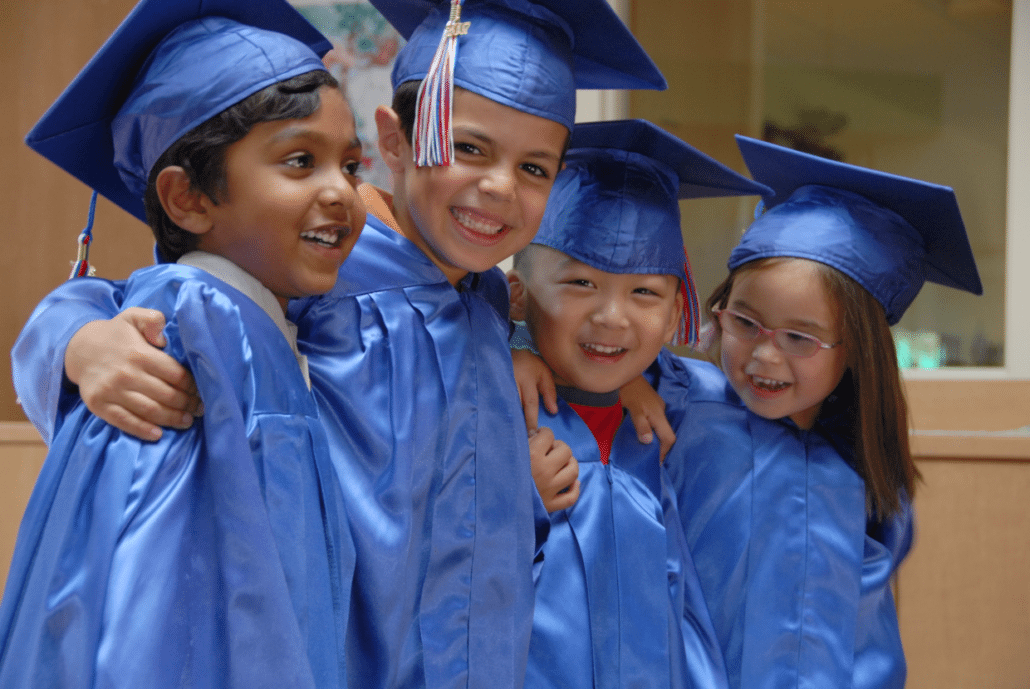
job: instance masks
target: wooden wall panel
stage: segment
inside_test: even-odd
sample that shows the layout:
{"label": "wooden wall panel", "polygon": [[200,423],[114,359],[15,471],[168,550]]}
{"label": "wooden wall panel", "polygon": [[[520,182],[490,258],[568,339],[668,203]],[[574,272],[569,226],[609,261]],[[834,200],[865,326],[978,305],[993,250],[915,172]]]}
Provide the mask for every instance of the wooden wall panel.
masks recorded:
{"label": "wooden wall panel", "polygon": [[918,463],[925,479],[916,499],[917,535],[914,549],[901,568],[898,584],[898,609],[909,671],[908,689],[1025,689],[1030,686],[1030,457],[1027,461],[923,460]]}
{"label": "wooden wall panel", "polygon": [[[11,384],[9,352],[20,329],[40,299],[69,276],[70,263],[75,257],[75,241],[86,221],[91,190],[31,150],[23,142],[24,136],[134,5],[136,0],[20,0],[4,3],[0,27],[0,92],[4,94],[4,107],[0,109],[0,149],[5,153],[0,168],[0,205],[4,210],[0,273],[4,297],[0,311],[0,421],[24,420]],[[152,263],[152,236],[146,226],[102,198],[97,209],[94,248],[90,256],[102,277],[121,278],[138,267]]]}

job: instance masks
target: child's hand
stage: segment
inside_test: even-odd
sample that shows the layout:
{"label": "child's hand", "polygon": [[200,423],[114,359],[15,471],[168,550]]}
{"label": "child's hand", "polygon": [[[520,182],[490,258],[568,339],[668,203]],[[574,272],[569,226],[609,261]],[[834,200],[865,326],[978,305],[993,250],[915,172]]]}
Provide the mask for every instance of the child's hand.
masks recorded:
{"label": "child's hand", "polygon": [[65,357],[65,371],[69,380],[79,386],[79,393],[89,410],[100,418],[123,431],[145,440],[157,440],[162,436],[161,426],[186,429],[193,423],[193,416],[202,414],[202,407],[192,375],[174,359],[158,349],[166,344],[162,331],[165,323],[162,312],[140,308],[130,308],[109,320],[94,321],[82,327],[69,341]]}
{"label": "child's hand", "polygon": [[620,388],[620,395],[624,408],[628,411],[641,443],[646,444],[652,443],[655,435],[660,439],[660,460],[662,461],[677,438],[665,415],[665,402],[642,376],[638,377]]}
{"label": "child's hand", "polygon": [[548,427],[530,432],[529,443],[532,475],[545,507],[549,513],[572,506],[579,499],[580,483],[578,479],[578,462],[572,454],[571,449],[565,442],[555,439],[552,431]]}
{"label": "child's hand", "polygon": [[545,407],[552,414],[557,414],[557,395],[552,373],[540,357],[527,350],[512,350],[512,358],[516,381],[526,421],[527,429],[532,432],[537,429],[538,421],[539,401],[543,399]]}

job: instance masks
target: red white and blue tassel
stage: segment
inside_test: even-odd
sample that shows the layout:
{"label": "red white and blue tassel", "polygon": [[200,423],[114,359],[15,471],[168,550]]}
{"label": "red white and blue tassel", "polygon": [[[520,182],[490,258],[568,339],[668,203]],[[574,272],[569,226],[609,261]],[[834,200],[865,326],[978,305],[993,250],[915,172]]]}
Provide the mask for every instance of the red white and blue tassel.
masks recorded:
{"label": "red white and blue tassel", "polygon": [[471,22],[460,22],[462,0],[451,0],[450,16],[428,71],[419,88],[416,107],[415,130],[413,138],[414,160],[417,166],[449,166],[453,158],[453,139],[451,123],[455,62],[457,58],[457,45],[458,37],[467,33]]}
{"label": "red white and blue tassel", "polygon": [[673,343],[677,345],[688,345],[693,348],[697,348],[699,340],[700,309],[698,296],[689,263],[689,257],[684,251],[684,272],[687,280],[681,281],[680,287],[683,298],[683,315],[676,333]]}
{"label": "red white and blue tassel", "polygon": [[78,246],[77,259],[72,264],[72,269],[69,279],[80,277],[94,276],[95,270],[90,264],[88,259],[89,255],[89,249],[92,242],[92,228],[94,223],[95,211],[98,192],[93,191],[90,204],[87,225],[80,234],[78,238]]}

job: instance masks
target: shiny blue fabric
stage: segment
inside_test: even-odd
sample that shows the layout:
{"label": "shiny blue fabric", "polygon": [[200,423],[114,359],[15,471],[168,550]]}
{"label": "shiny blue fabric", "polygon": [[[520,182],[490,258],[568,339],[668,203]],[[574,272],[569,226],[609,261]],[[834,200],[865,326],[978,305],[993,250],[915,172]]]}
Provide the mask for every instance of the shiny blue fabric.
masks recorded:
{"label": "shiny blue fabric", "polygon": [[[253,301],[207,273],[186,266],[167,265],[138,270],[126,284],[114,286],[87,279],[65,283],[92,294],[124,287],[123,305],[160,309],[167,317],[168,352],[192,368],[207,414],[188,431],[168,431],[155,443],[142,442],[113,429],[66,396],[59,426],[23,519],[0,613],[0,685],[7,687],[76,686],[119,687],[332,687],[345,685],[343,641],[348,615],[354,552],[340,492],[312,396],[297,366],[281,366],[294,358],[291,349],[271,319]],[[41,327],[38,310],[28,328]],[[37,340],[22,338],[21,352]],[[63,337],[44,328],[37,335]]]}
{"label": "shiny blue fabric", "polygon": [[684,538],[670,485],[659,461],[657,444],[642,446],[628,418],[615,435],[609,465],[602,464],[596,440],[584,421],[561,399],[557,416],[540,407],[540,426],[552,428],[556,437],[568,442],[579,463],[580,497],[573,507],[553,513],[538,583],[526,686],[533,688],[609,688],[613,689],[686,687],[717,688],[726,686],[726,674],[721,654]]}
{"label": "shiny blue fabric", "polygon": [[[316,400],[346,503],[358,556],[347,645],[347,666],[352,687],[520,687],[523,682],[532,621],[534,556],[547,531],[547,518],[530,476],[525,424],[512,374],[507,325],[507,283],[499,270],[467,277],[457,291],[418,248],[371,216],[329,295],[291,303],[291,318],[298,326],[299,348],[307,356]],[[62,386],[62,365],[68,340],[85,321],[112,316],[121,307],[120,284],[93,279],[66,282],[43,302],[19,338],[12,355],[16,387],[26,413],[47,439],[73,394]]]}
{"label": "shiny blue fabric", "polygon": [[890,579],[910,548],[913,528],[911,506],[906,504],[902,516],[882,524],[867,523],[864,483],[838,449],[840,440],[820,427],[806,432],[789,423],[764,419],[749,412],[714,365],[664,352],[652,369],[678,439],[664,463],[676,492],[687,541],[724,655],[731,686],[752,689],[792,687],[853,687],[859,689],[903,687],[906,673]]}
{"label": "shiny blue fabric", "polygon": [[415,245],[372,216],[329,295],[290,305],[302,352],[308,356],[311,377],[347,502],[358,554],[347,658],[354,687],[521,687],[532,621],[533,592],[532,567],[536,549],[535,517],[546,529],[546,516],[530,475],[526,428],[513,378],[507,336],[507,286],[499,270],[469,275],[456,289]]}

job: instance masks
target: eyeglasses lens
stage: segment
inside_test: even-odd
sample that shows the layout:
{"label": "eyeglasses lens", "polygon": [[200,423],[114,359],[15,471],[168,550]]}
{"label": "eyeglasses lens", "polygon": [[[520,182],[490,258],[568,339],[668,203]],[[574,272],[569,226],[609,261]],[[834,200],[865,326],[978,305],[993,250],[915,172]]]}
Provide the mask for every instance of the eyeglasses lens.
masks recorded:
{"label": "eyeglasses lens", "polygon": [[820,342],[813,337],[794,331],[783,329],[779,329],[772,331],[767,330],[753,319],[724,309],[719,315],[721,327],[735,337],[745,340],[753,340],[763,333],[772,335],[775,344],[783,352],[793,356],[802,357],[812,356],[820,347]]}

